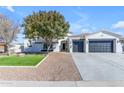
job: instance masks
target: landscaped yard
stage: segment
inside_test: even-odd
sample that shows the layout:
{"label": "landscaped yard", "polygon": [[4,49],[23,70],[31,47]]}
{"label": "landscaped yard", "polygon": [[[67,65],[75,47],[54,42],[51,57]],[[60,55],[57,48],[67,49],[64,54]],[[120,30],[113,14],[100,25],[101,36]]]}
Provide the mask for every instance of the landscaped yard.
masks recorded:
{"label": "landscaped yard", "polygon": [[45,56],[40,54],[36,55],[32,54],[34,55],[30,55],[18,56],[1,56],[0,59],[0,66],[34,66],[38,64]]}
{"label": "landscaped yard", "polygon": [[[4,67],[0,67],[0,81],[6,80],[9,81],[20,81],[18,80],[25,81],[75,81],[82,80],[82,79],[78,70],[74,63],[73,59],[72,58],[71,54],[67,53],[58,53],[52,52],[48,54],[48,56],[39,66],[34,69],[35,68],[21,67],[22,68],[16,67],[11,67],[13,68],[8,67],[2,68]],[[37,56],[37,57],[41,58],[41,55],[26,55],[25,58],[26,56],[26,61],[22,61],[23,62],[21,63],[26,62],[25,64],[27,64],[27,62],[32,63],[35,57]],[[23,60],[23,57],[19,57],[21,61],[22,60]],[[27,58],[27,56],[30,56],[31,59]],[[36,62],[37,64],[39,60],[42,60],[40,59]],[[0,60],[3,63],[4,63],[1,59]],[[18,56],[16,59],[17,60]],[[19,63],[18,65],[20,65]],[[14,59],[15,61],[15,58]],[[32,61],[29,61],[30,60]]]}

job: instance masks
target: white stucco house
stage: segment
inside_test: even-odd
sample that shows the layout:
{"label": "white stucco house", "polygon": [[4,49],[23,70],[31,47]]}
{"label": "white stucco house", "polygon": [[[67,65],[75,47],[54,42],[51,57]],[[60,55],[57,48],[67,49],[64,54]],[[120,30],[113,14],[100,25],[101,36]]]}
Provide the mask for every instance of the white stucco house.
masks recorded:
{"label": "white stucco house", "polygon": [[17,43],[11,43],[9,47],[9,51],[12,53],[21,53],[23,50],[23,44]]}
{"label": "white stucco house", "polygon": [[[68,34],[68,36],[63,39],[57,41],[53,41],[53,44],[51,48],[51,51],[58,52],[62,51],[69,52],[74,52],[91,53],[123,53],[124,49],[124,37],[118,34],[112,32],[106,31],[99,31],[97,32],[89,33],[85,33],[77,35]],[[44,46],[45,45],[43,41],[44,40],[37,40],[29,42],[29,41],[27,38],[24,43],[24,51],[27,52],[38,52],[45,51]]]}
{"label": "white stucco house", "polygon": [[[8,48],[9,52],[14,53],[21,53],[23,49],[23,44],[18,43],[13,41],[14,42],[10,43]],[[0,53],[6,53],[7,51],[7,47],[6,42],[2,36],[0,36]]]}

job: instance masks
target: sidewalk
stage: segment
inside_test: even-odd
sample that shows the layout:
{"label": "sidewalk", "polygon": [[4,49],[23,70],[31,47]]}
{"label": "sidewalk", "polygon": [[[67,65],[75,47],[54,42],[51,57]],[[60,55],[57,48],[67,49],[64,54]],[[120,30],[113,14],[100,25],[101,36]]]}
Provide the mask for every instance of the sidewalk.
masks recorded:
{"label": "sidewalk", "polygon": [[124,87],[124,81],[0,81],[0,87]]}

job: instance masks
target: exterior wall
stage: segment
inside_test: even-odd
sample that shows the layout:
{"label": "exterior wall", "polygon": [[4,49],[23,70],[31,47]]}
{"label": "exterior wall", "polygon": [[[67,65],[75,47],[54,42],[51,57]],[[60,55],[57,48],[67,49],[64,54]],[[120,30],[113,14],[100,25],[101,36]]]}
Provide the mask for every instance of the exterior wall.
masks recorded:
{"label": "exterior wall", "polygon": [[101,32],[87,36],[87,39],[118,39],[116,37],[106,34],[105,34]]}
{"label": "exterior wall", "polygon": [[17,44],[13,44],[9,49],[10,52],[15,53],[21,53],[22,51],[22,45]]}
{"label": "exterior wall", "polygon": [[80,40],[82,38],[78,37],[70,37],[68,38],[69,46],[69,52],[72,53],[73,51],[73,40]]}
{"label": "exterior wall", "polygon": [[[99,33],[98,33],[88,36],[87,39],[97,39],[101,40],[99,39],[103,40],[101,39],[110,40],[114,40],[114,52],[117,53],[122,53],[122,45],[120,41],[119,43],[119,39],[113,36],[106,34],[105,34],[101,32]],[[88,50],[88,47],[85,49]]]}
{"label": "exterior wall", "polygon": [[30,44],[27,38],[26,40],[25,38],[24,43],[24,48],[27,48]]}
{"label": "exterior wall", "polygon": [[5,52],[5,45],[4,44],[0,44],[0,52]]}
{"label": "exterior wall", "polygon": [[116,41],[116,53],[123,53],[123,45],[118,38]]}
{"label": "exterior wall", "polygon": [[[35,44],[35,42],[32,42],[31,46],[32,44],[32,47],[28,47],[30,46],[30,43],[27,38],[24,42],[24,52],[41,52],[42,49],[43,51],[43,43],[41,41],[41,44]],[[67,40],[67,37],[66,37],[63,39],[57,41],[59,42],[53,43],[53,52],[60,52],[61,50],[61,41],[66,40]]]}
{"label": "exterior wall", "polygon": [[56,52],[60,52],[61,50],[61,41],[68,40],[68,37],[66,37],[63,39],[58,40],[58,42],[53,45],[53,49],[55,50],[52,51]]}
{"label": "exterior wall", "polygon": [[43,48],[43,44],[38,40],[39,43],[34,43],[36,42],[32,41],[31,45],[28,39],[25,39],[24,42],[24,52],[41,52],[41,51]]}
{"label": "exterior wall", "polygon": [[85,39],[85,53],[88,53],[89,51],[89,40],[87,39]]}
{"label": "exterior wall", "polygon": [[[114,42],[113,41],[114,47],[114,53],[122,53],[123,51],[122,46],[123,48],[123,44],[119,41],[119,38],[117,38],[111,35],[105,34],[101,32],[95,34],[93,34],[86,37],[85,38],[84,45],[85,43],[84,47],[85,53],[88,53],[89,51],[89,40],[95,40],[93,39],[100,40],[113,40]],[[70,49],[69,47],[71,53],[72,51],[73,53],[73,45],[72,41],[75,39],[81,39],[78,37],[72,37],[70,38],[69,39],[69,43]]]}
{"label": "exterior wall", "polygon": [[[41,52],[41,51],[43,48],[43,41],[41,40],[35,40],[42,43],[40,44],[34,44],[36,43],[32,44],[32,47],[28,47],[30,46],[30,43],[28,39],[25,39],[24,42],[24,51],[26,52],[30,51],[31,52]],[[61,41],[66,40],[68,41],[68,36],[71,36],[73,34],[69,33],[68,33],[67,37],[66,37],[63,39],[58,40],[58,42],[54,43],[53,44],[53,51],[56,52],[60,52],[61,50]],[[69,46],[70,46],[70,45],[69,44]]]}
{"label": "exterior wall", "polygon": [[61,40],[59,40],[57,44],[56,42],[53,46],[53,48],[54,50],[52,51],[56,52],[60,52],[60,50]]}
{"label": "exterior wall", "polygon": [[[68,41],[68,46],[70,54],[71,53],[73,52],[73,40],[77,40],[84,39],[84,52],[87,53],[89,52],[89,40],[97,39],[100,40],[113,40],[114,42],[114,52],[117,53],[122,53],[123,51],[122,46],[124,46],[124,44],[122,44],[119,40],[119,38],[117,38],[111,35],[103,33],[104,32],[98,32],[100,33],[96,33],[91,35],[86,36],[85,38],[81,37],[77,36],[79,37],[68,36],[70,37],[66,37],[63,39],[57,41],[59,42],[54,43],[53,46],[53,51],[56,52],[60,52],[61,50],[61,41],[66,40]],[[40,52],[43,48],[43,44],[35,44],[31,45],[34,47],[30,48],[29,49],[30,43],[27,38],[24,43],[24,47],[25,51],[28,51],[37,52],[35,51]]]}
{"label": "exterior wall", "polygon": [[73,51],[73,43],[72,39],[69,38],[68,40],[69,42],[69,52],[72,53]]}

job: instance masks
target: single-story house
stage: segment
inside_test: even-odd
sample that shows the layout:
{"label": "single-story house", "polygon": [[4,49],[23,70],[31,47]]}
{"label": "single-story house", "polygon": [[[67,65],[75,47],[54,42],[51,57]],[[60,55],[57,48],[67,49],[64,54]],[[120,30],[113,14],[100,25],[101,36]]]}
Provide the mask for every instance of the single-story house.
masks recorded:
{"label": "single-story house", "polygon": [[[8,50],[12,53],[18,53],[22,52],[23,48],[23,45],[18,43],[12,43],[9,45],[9,49]],[[7,46],[3,38],[2,37],[1,35],[0,37],[0,53],[5,53],[7,50]]]}
{"label": "single-story house", "polygon": [[23,47],[24,49],[23,44],[19,43],[11,43],[9,47],[10,54],[11,53],[19,53],[23,52]]}
{"label": "single-story house", "polygon": [[[91,53],[98,53],[96,52],[101,53],[123,53],[124,49],[124,37],[120,35],[113,32],[105,31],[99,31],[97,32],[89,33],[85,33],[78,35],[74,35],[70,34],[66,37],[63,39],[56,41],[54,41],[52,46],[51,49],[52,51],[57,52],[63,51],[68,52],[74,52]],[[45,45],[43,41],[44,40],[36,40],[29,42],[29,41],[27,38],[24,43],[24,51],[27,52],[42,52],[40,51],[45,50]]]}

